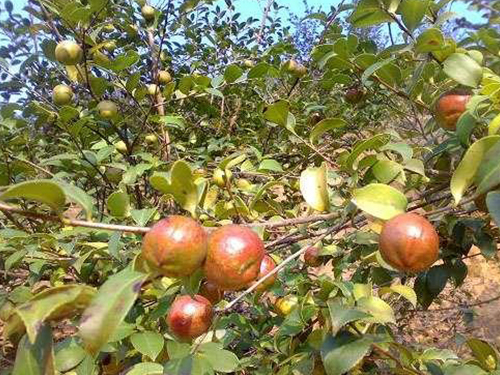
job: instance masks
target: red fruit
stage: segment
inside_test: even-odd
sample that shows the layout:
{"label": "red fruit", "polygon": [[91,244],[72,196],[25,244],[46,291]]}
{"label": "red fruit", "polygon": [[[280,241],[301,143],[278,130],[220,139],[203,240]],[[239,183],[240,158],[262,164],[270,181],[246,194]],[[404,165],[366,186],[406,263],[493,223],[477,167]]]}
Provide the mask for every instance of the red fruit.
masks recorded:
{"label": "red fruit", "polygon": [[410,213],[405,213],[397,216],[391,219],[384,224],[379,240],[379,244],[380,252],[384,260],[393,267],[401,271],[410,272],[419,272],[427,269],[438,259],[439,245],[439,238],[437,232],[429,221],[425,218],[416,214]]}
{"label": "red fruit", "polygon": [[194,297],[187,295],[177,296],[176,298],[171,306],[166,319],[170,330],[175,336],[181,340],[189,340],[197,337],[208,331],[212,323],[213,312],[211,302],[204,297],[199,295],[194,295]]}
{"label": "red fruit", "polygon": [[202,226],[192,219],[187,217],[179,216],[169,216],[155,224],[151,229],[144,237],[142,248],[142,253],[143,257],[151,266],[155,268],[164,275],[170,277],[183,277],[188,276],[201,267],[206,255],[207,247],[207,236]]}
{"label": "red fruit", "polygon": [[350,87],[345,93],[345,98],[347,102],[354,104],[358,103],[363,99],[364,95],[364,91],[361,89],[357,87]]}
{"label": "red fruit", "polygon": [[[263,277],[273,270],[276,266],[276,264],[272,257],[266,254],[261,263],[259,273],[257,277],[257,281]],[[263,292],[272,287],[275,282],[277,278],[277,274],[276,274],[266,279],[263,283],[259,284],[255,290],[258,292]]]}
{"label": "red fruit", "polygon": [[216,230],[211,233],[208,240],[208,244],[207,255],[204,268],[207,280],[213,283],[220,289],[234,291],[243,289],[256,279],[260,269],[260,265],[265,254],[264,245],[262,241],[254,231],[246,227],[237,225],[227,225]]}
{"label": "red fruit", "polygon": [[471,97],[470,93],[465,90],[452,90],[440,96],[435,105],[435,115],[437,123],[444,129],[452,131],[456,130],[456,126],[459,118],[466,110],[466,106]]}
{"label": "red fruit", "polygon": [[216,304],[223,299],[224,293],[223,291],[219,289],[216,285],[211,282],[207,281],[205,281],[201,286],[199,292],[199,294],[209,300],[212,304]]}
{"label": "red fruit", "polygon": [[307,266],[313,267],[317,267],[321,265],[322,264],[321,259],[319,255],[319,249],[315,247],[311,246],[306,251],[304,255],[304,261]]}

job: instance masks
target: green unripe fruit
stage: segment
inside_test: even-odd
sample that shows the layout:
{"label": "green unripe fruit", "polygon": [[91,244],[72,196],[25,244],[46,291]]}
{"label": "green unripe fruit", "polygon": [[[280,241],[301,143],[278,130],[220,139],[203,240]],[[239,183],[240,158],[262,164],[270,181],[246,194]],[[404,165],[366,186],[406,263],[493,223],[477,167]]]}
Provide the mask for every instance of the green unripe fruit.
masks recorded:
{"label": "green unripe fruit", "polygon": [[107,100],[102,100],[97,106],[97,108],[101,117],[108,119],[113,118],[117,113],[117,107],[115,103],[111,101]]}
{"label": "green unripe fruit", "polygon": [[107,24],[103,26],[102,31],[109,33],[113,32],[115,29],[113,25],[111,24]]}
{"label": "green unripe fruit", "polygon": [[83,55],[83,51],[81,47],[74,41],[66,40],[66,41],[59,42],[55,49],[55,54],[56,60],[65,65],[75,65],[82,61]]}
{"label": "green unripe fruit", "polygon": [[161,92],[156,84],[148,84],[147,87],[147,91],[149,95],[153,96],[159,94]]}
{"label": "green unripe fruit", "polygon": [[63,84],[58,84],[60,85],[55,86],[53,90],[52,97],[54,104],[59,105],[66,105],[70,103],[71,103],[74,94],[73,93],[72,89],[68,86]]}
{"label": "green unripe fruit", "polygon": [[116,42],[113,40],[112,40],[105,42],[103,45],[104,49],[109,52],[113,52],[116,48]]}
{"label": "green unripe fruit", "polygon": [[135,38],[138,34],[138,28],[137,26],[133,24],[130,24],[125,27],[125,31],[130,38]]}
{"label": "green unripe fruit", "polygon": [[158,82],[161,84],[167,84],[172,81],[172,78],[169,72],[163,70],[158,72]]}
{"label": "green unripe fruit", "polygon": [[229,180],[232,178],[232,174],[230,170],[223,170],[219,168],[217,168],[214,172],[213,177],[213,181],[215,184],[221,188],[224,188],[226,185],[225,181],[227,180],[225,179]]}
{"label": "green unripe fruit", "polygon": [[149,134],[145,136],[145,139],[146,143],[150,144],[154,144],[157,143],[158,139],[156,135],[154,134]]}
{"label": "green unripe fruit", "polygon": [[141,9],[142,16],[143,16],[145,20],[150,21],[154,19],[155,15],[155,9],[152,7],[148,5],[144,5]]}
{"label": "green unripe fruit", "polygon": [[115,147],[118,151],[123,153],[127,152],[127,147],[125,143],[126,142],[120,141],[116,143],[115,142]]}

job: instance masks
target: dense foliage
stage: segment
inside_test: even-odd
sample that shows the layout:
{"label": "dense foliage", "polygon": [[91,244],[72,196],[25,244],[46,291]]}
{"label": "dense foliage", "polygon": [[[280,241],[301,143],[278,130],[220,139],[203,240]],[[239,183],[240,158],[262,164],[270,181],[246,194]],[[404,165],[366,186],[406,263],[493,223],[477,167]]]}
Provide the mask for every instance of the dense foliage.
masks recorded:
{"label": "dense foliage", "polygon": [[[2,104],[0,110],[0,271],[1,370],[6,374],[233,374],[404,374],[459,375],[500,374],[496,349],[486,341],[466,337],[471,356],[460,357],[449,350],[403,346],[392,328],[407,311],[430,308],[448,284],[459,288],[467,276],[466,257],[474,244],[486,258],[496,258],[500,212],[500,44],[498,1],[466,1],[485,11],[485,24],[474,25],[447,12],[449,0],[361,0],[308,11],[307,18],[282,19],[287,1],[264,1],[263,15],[245,19],[232,1],[170,0],[148,5],[141,0],[31,0],[22,12],[7,0],[2,10],[0,59]],[[210,235],[222,226],[233,235],[210,236],[205,266],[205,233],[190,221],[183,225],[197,228],[196,236],[184,236],[175,271],[158,258],[155,231],[142,252],[143,238],[151,226],[172,214],[192,218]],[[243,271],[229,258],[243,236],[254,253]],[[174,321],[200,306],[195,328],[188,330]],[[205,280],[206,276],[228,286],[224,294]],[[413,220],[388,227],[383,224],[396,217]],[[422,241],[415,253],[412,235]],[[393,243],[404,227],[406,238]],[[262,258],[261,241],[271,258]],[[421,222],[426,235],[414,232]],[[379,249],[379,236],[385,227],[384,240]]]}

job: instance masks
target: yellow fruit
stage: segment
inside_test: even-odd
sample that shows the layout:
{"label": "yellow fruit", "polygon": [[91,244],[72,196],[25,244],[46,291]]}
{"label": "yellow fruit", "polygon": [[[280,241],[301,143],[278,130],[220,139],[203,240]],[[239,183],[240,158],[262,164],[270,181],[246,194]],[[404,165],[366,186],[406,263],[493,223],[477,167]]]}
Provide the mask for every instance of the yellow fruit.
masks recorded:
{"label": "yellow fruit", "polygon": [[172,81],[172,79],[170,73],[167,71],[166,71],[163,70],[158,72],[158,82],[161,84],[167,84]]}
{"label": "yellow fruit", "polygon": [[152,7],[148,5],[144,5],[141,9],[141,12],[145,20],[149,21],[154,19],[155,15],[155,9]]}
{"label": "yellow fruit", "polygon": [[146,143],[150,144],[154,144],[157,143],[158,139],[156,135],[154,134],[149,134],[145,136],[145,139]]}
{"label": "yellow fruit", "polygon": [[105,42],[103,45],[104,49],[109,52],[113,52],[116,48],[116,42],[113,40],[112,40]]}
{"label": "yellow fruit", "polygon": [[153,96],[159,94],[161,92],[156,84],[148,84],[147,87],[147,91],[149,95]]}
{"label": "yellow fruit", "polygon": [[56,60],[65,65],[75,65],[82,61],[83,55],[83,51],[81,47],[74,41],[66,40],[66,41],[59,42],[55,49],[55,54]]}
{"label": "yellow fruit", "polygon": [[109,33],[113,32],[115,29],[113,25],[111,24],[107,24],[103,26],[102,31]]}
{"label": "yellow fruit", "polygon": [[62,84],[60,84],[54,87],[52,96],[54,104],[59,105],[65,105],[69,104],[72,100],[73,96],[73,92],[71,88],[69,86]]}
{"label": "yellow fruit", "polygon": [[275,306],[277,313],[281,315],[282,316],[286,316],[291,313],[292,310],[297,307],[299,301],[297,296],[293,295],[289,295],[279,299],[275,302]]}
{"label": "yellow fruit", "polygon": [[247,60],[244,60],[244,66],[247,68],[251,68],[255,66],[253,65],[255,65],[253,61],[249,59],[245,59]]}
{"label": "yellow fruit", "polygon": [[232,174],[230,170],[225,170],[225,171],[219,168],[218,168],[214,171],[213,178],[213,182],[218,186],[222,188],[226,187],[226,179],[230,180],[232,176]]}
{"label": "yellow fruit", "polygon": [[127,152],[127,147],[125,143],[126,142],[120,141],[116,143],[115,142],[115,147],[118,151],[123,153]]}
{"label": "yellow fruit", "polygon": [[114,117],[117,113],[117,107],[115,103],[111,101],[107,100],[102,100],[97,106],[97,108],[101,117],[108,119]]}

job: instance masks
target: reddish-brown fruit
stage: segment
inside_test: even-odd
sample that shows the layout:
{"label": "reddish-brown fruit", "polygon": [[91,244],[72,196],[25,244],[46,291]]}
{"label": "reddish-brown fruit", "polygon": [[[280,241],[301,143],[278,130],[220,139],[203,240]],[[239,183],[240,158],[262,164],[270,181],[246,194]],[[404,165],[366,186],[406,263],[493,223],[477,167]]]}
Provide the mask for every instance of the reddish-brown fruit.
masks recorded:
{"label": "reddish-brown fruit", "polygon": [[487,194],[482,194],[474,199],[474,202],[479,211],[481,211],[487,213],[489,212],[486,201],[486,198]]}
{"label": "reddish-brown fruit", "polygon": [[357,87],[350,87],[345,93],[345,97],[346,101],[352,104],[354,104],[358,103],[363,99],[364,95],[364,91],[361,89]]}
{"label": "reddish-brown fruit", "polygon": [[206,333],[211,325],[213,315],[212,304],[205,297],[198,295],[194,295],[194,297],[187,295],[177,296],[176,298],[171,306],[166,319],[170,330],[179,340],[190,340]]}
{"label": "reddish-brown fruit", "polygon": [[304,261],[307,266],[313,267],[317,267],[321,265],[322,264],[321,259],[319,255],[319,249],[315,247],[309,247],[306,251],[304,255]]}
{"label": "reddish-brown fruit", "polygon": [[[276,266],[276,264],[272,257],[265,255],[261,263],[259,273],[257,277],[257,281],[263,277],[273,270]],[[263,292],[272,287],[275,282],[277,278],[277,273],[268,278],[262,283],[258,285],[255,291],[259,292]]]}
{"label": "reddish-brown fruit", "polygon": [[439,238],[437,232],[430,222],[425,218],[416,214],[410,213],[405,213],[397,216],[391,219],[384,224],[379,240],[379,246],[381,255],[386,262],[393,267],[401,271],[410,272],[419,272],[427,269],[438,259],[439,245]]}
{"label": "reddish-brown fruit", "polygon": [[213,282],[219,289],[234,291],[243,289],[256,279],[260,269],[260,265],[265,254],[264,245],[262,241],[254,231],[246,227],[237,225],[227,225],[216,230],[211,233],[208,240],[208,244],[207,255],[204,268],[207,280]]}
{"label": "reddish-brown fruit", "polygon": [[466,110],[466,106],[471,97],[470,93],[465,90],[452,90],[440,96],[435,105],[435,117],[438,125],[444,129],[452,131],[456,130],[456,126],[459,118]]}
{"label": "reddish-brown fruit", "polygon": [[207,249],[207,236],[202,226],[192,219],[187,217],[173,215],[161,220],[153,226],[149,232],[144,237],[142,248],[142,254],[144,259],[152,266],[164,275],[170,277],[181,277],[188,276],[201,267],[206,255]]}
{"label": "reddish-brown fruit", "polygon": [[207,299],[214,305],[221,301],[223,299],[224,293],[221,289],[217,288],[217,286],[211,282],[207,281],[204,281],[201,286],[199,292],[199,294]]}

